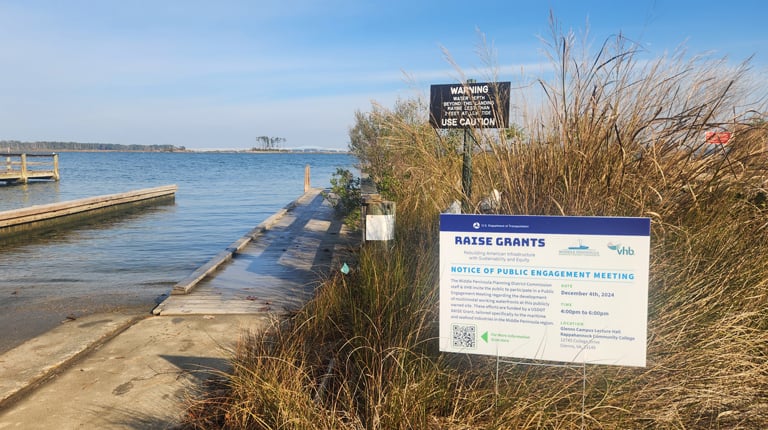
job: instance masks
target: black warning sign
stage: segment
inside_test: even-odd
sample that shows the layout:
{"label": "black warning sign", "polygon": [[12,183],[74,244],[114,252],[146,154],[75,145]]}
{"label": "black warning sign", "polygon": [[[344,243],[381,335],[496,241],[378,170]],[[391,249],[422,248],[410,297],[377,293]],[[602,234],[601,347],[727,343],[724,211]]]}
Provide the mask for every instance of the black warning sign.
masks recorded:
{"label": "black warning sign", "polygon": [[430,98],[430,124],[435,128],[508,128],[511,82],[499,82],[497,83],[479,83],[431,85]]}

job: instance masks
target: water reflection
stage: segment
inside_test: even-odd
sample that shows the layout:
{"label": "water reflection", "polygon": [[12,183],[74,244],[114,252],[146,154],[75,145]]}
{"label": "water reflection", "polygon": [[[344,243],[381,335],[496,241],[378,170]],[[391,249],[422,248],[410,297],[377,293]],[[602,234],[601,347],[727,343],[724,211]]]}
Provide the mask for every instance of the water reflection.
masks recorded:
{"label": "water reflection", "polygon": [[56,181],[34,181],[26,184],[20,183],[3,185],[0,181],[0,211],[4,211],[36,205],[51,203],[60,201],[60,182]]}

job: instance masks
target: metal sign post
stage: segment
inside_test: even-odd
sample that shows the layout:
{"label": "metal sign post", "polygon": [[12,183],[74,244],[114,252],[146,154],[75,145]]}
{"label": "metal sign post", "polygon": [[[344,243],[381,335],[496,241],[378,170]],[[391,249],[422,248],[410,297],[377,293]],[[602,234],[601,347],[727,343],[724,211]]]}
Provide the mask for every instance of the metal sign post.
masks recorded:
{"label": "metal sign post", "polygon": [[465,127],[464,131],[462,175],[462,190],[463,194],[462,205],[462,212],[467,213],[471,211],[472,174],[472,143],[469,138],[474,142],[474,137],[469,129]]}
{"label": "metal sign post", "polygon": [[471,208],[472,168],[472,153],[473,145],[476,141],[471,128],[508,128],[510,82],[486,83],[479,83],[470,79],[465,83],[438,85],[432,85],[430,93],[430,123],[435,129],[458,128],[464,128],[462,179],[463,205],[463,212],[469,212]]}

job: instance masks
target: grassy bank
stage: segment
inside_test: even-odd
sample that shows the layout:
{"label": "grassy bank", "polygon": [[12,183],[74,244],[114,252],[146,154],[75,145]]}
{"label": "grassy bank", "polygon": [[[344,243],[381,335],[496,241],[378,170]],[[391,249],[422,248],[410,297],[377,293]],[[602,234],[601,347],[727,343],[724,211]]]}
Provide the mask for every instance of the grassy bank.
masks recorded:
{"label": "grassy bank", "polygon": [[[358,113],[350,147],[385,194],[398,203],[396,242],[390,246],[371,245],[361,249],[350,275],[333,274],[304,309],[273,330],[245,338],[233,362],[235,371],[189,409],[189,428],[381,428],[522,429],[633,428],[673,429],[714,428],[768,428],[768,217],[766,205],[766,146],[768,134],[763,106],[743,104],[766,90],[747,81],[747,69],[680,55],[648,62],[638,60],[635,47],[622,38],[608,41],[595,52],[588,52],[569,35],[554,32],[549,48],[555,78],[538,80],[545,102],[535,109],[521,108],[520,122],[511,130],[473,130],[475,146],[473,205],[494,188],[501,192],[498,214],[641,216],[652,218],[647,368],[629,368],[586,365],[586,376],[567,368],[502,365],[497,382],[495,359],[437,351],[438,214],[461,196],[461,134],[431,130],[425,106],[418,101],[400,101],[391,109],[375,105],[370,113]],[[735,133],[727,149],[705,145],[704,132],[724,128]]]}

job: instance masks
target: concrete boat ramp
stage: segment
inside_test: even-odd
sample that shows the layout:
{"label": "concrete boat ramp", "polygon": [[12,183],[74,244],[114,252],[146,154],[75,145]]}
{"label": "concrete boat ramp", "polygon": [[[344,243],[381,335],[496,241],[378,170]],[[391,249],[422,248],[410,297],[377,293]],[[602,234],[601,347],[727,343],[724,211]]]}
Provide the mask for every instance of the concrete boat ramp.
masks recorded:
{"label": "concrete boat ramp", "polygon": [[[230,314],[257,314],[267,312],[282,313],[297,310],[311,297],[319,279],[332,268],[338,269],[343,262],[338,261],[344,250],[349,248],[349,236],[341,221],[333,218],[333,212],[318,192],[305,194],[298,200],[266,220],[194,273],[174,286],[171,296],[154,310],[155,315]],[[203,276],[226,263],[226,269],[207,277]]]}
{"label": "concrete boat ramp", "polygon": [[175,287],[173,293],[149,315],[100,314],[66,322],[50,332],[27,342],[0,357],[0,429],[96,429],[174,429],[184,411],[184,399],[215,371],[226,370],[234,347],[244,332],[262,330],[277,322],[287,312],[301,307],[326,275],[339,268],[357,241],[333,215],[333,209],[323,201],[320,190],[312,189],[236,242]]}

